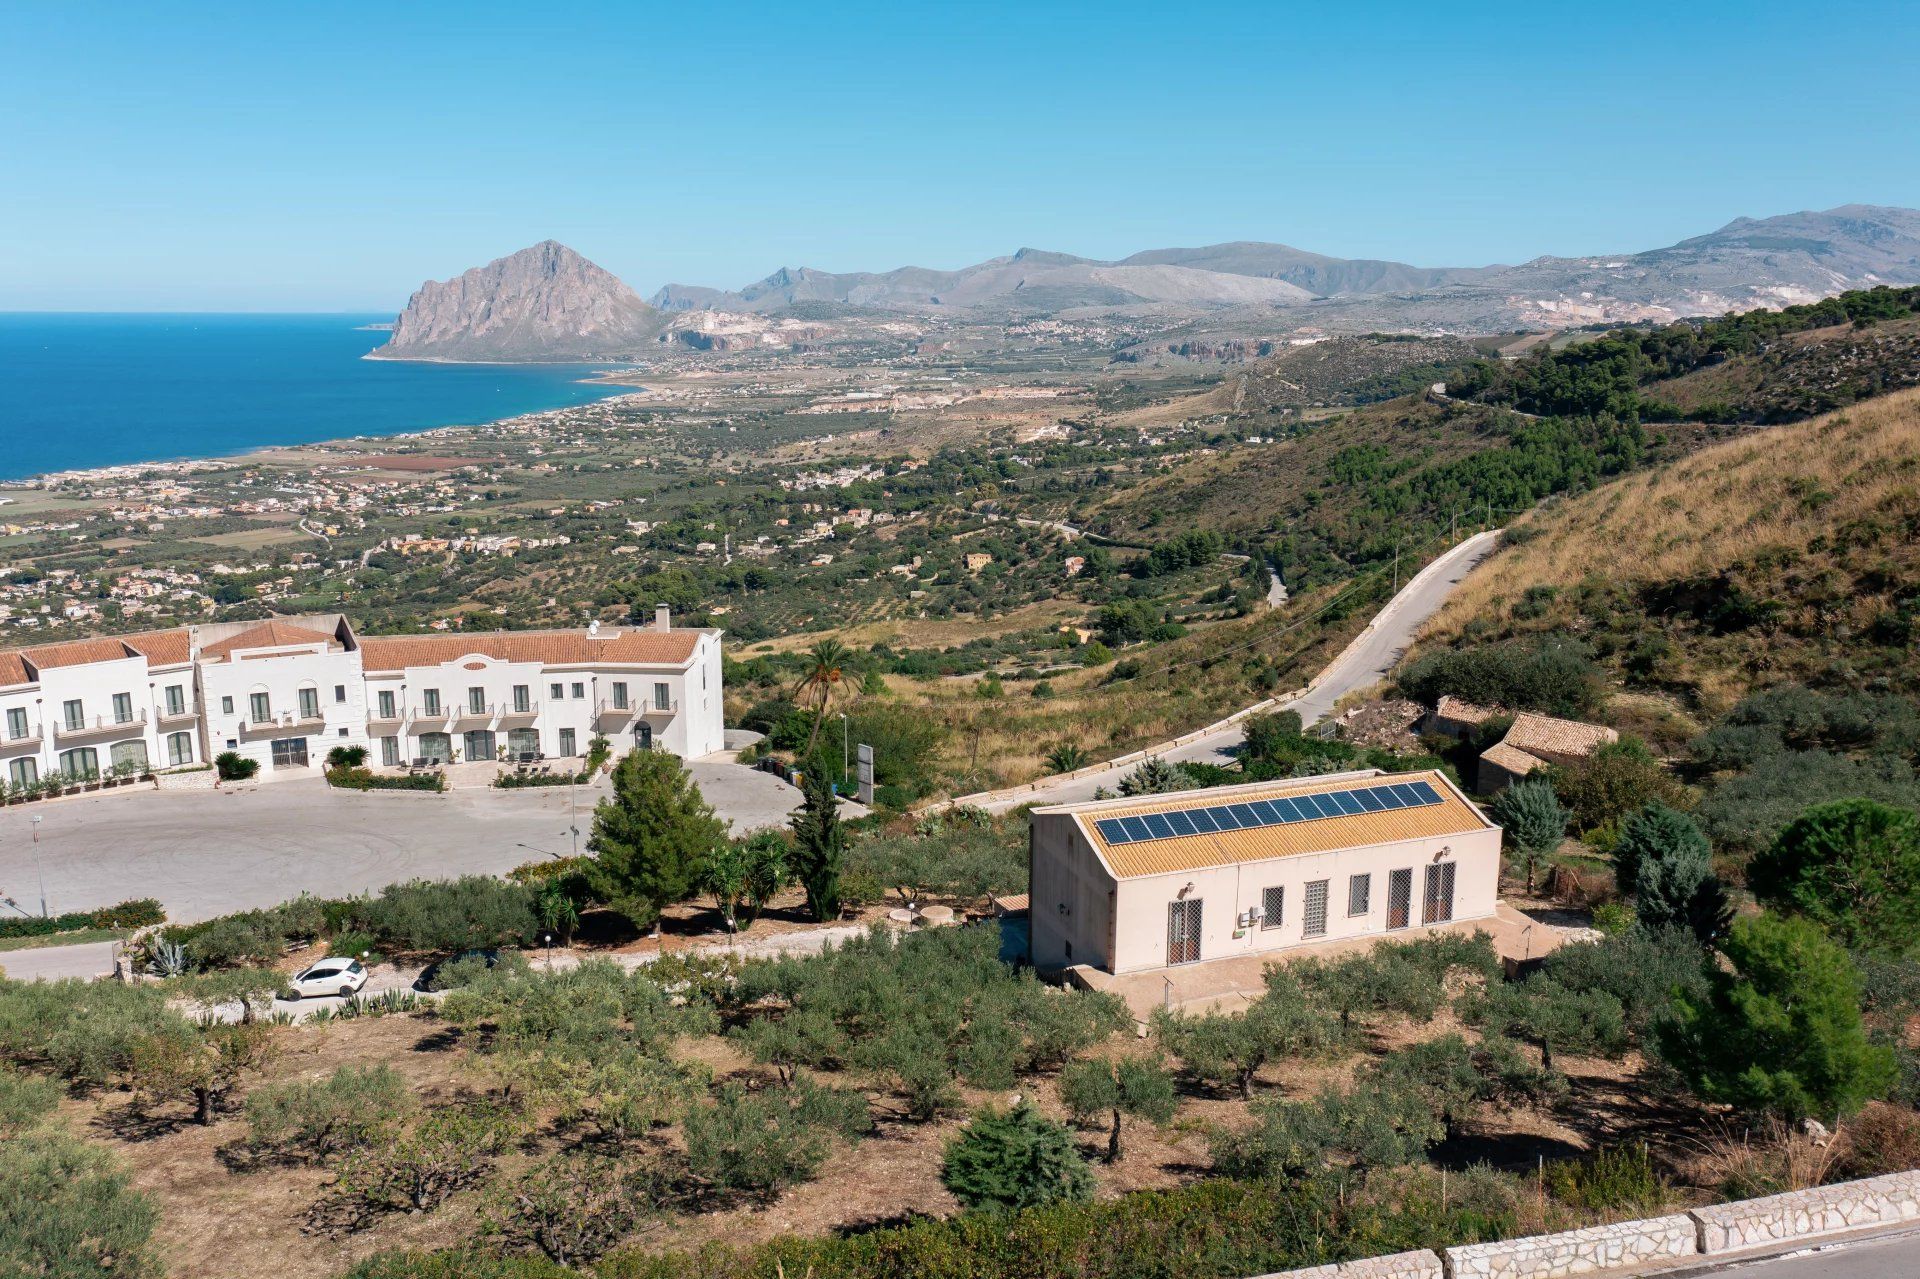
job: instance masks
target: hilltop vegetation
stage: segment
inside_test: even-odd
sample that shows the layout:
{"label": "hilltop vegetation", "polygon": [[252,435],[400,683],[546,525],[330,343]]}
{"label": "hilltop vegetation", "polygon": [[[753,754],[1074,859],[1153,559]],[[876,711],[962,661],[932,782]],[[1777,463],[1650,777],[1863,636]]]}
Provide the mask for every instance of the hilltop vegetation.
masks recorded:
{"label": "hilltop vegetation", "polygon": [[1450,394],[1541,415],[1608,415],[1645,420],[1770,423],[1793,421],[1920,381],[1920,346],[1912,319],[1920,310],[1920,288],[1882,288],[1847,293],[1813,304],[1743,313],[1698,323],[1681,322],[1659,329],[1625,329],[1556,350],[1544,347],[1516,363],[1484,362],[1454,369],[1448,383]]}

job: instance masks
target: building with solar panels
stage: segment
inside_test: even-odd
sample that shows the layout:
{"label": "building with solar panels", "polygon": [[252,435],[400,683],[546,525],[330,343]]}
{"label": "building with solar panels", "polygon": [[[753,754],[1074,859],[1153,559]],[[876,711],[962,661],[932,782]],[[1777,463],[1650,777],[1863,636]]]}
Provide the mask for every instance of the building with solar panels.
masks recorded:
{"label": "building with solar panels", "polygon": [[1084,965],[1116,974],[1273,951],[1366,935],[1384,935],[1495,914],[1502,831],[1441,773],[1387,774],[1367,771],[1033,809],[1030,843],[1031,954],[1042,971]]}

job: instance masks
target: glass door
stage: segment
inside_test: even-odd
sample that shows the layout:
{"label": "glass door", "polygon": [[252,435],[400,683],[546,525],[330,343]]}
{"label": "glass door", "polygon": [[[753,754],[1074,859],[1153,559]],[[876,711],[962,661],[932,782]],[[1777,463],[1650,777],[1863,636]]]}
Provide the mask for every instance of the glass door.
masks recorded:
{"label": "glass door", "polygon": [[1445,923],[1453,918],[1456,863],[1446,862],[1429,865],[1425,870],[1423,924]]}

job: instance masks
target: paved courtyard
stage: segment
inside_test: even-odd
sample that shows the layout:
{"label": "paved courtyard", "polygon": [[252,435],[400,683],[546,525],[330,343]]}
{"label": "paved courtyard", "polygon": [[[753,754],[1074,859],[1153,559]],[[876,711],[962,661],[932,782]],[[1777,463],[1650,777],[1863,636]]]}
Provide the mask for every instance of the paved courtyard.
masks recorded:
{"label": "paved courtyard", "polygon": [[[159,792],[131,788],[0,809],[0,894],[38,914],[42,880],[50,913],[81,910],[148,895],[160,899],[172,920],[188,922],[236,910],[269,905],[306,892],[338,896],[373,891],[395,882],[476,873],[496,874],[547,855],[564,856],[573,849],[572,824],[585,845],[594,804],[608,789],[604,780],[578,788],[570,809],[568,788],[462,789],[442,795],[336,791],[317,779],[303,779],[204,792]],[[711,757],[688,764],[703,793],[736,834],[781,823],[800,800],[799,791],[769,774]]]}

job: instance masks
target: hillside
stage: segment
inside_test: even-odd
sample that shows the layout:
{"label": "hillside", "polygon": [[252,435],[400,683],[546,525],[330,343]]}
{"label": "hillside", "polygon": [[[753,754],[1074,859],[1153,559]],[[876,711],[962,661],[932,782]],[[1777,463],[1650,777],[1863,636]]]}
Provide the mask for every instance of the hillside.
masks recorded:
{"label": "hillside", "polygon": [[1623,686],[1667,694],[1694,712],[1717,715],[1750,691],[1794,683],[1915,696],[1920,685],[1920,391],[1910,389],[1798,424],[1773,428],[1710,447],[1663,468],[1633,475],[1514,523],[1508,546],[1468,579],[1429,629],[1430,642],[1451,645],[1562,635],[1576,636]]}
{"label": "hillside", "polygon": [[473,269],[449,281],[428,281],[417,289],[396,322],[389,342],[372,353],[372,358],[486,361],[589,359],[630,353],[652,343],[663,326],[663,317],[616,277],[563,245],[549,240]]}
{"label": "hillside", "polygon": [[1489,517],[1497,520],[1555,493],[1591,488],[1609,477],[1690,448],[1712,431],[1686,427],[1650,434],[1637,425],[1577,419],[1543,421],[1483,405],[1403,397],[1311,424],[1295,424],[1287,438],[1202,452],[1097,500],[1073,521],[1115,538],[1152,541],[1185,529],[1218,529],[1240,548],[1267,556],[1279,566],[1290,587],[1311,586],[1389,563],[1405,548],[1421,546]]}
{"label": "hillside", "polygon": [[1242,371],[1230,374],[1218,388],[1187,407],[1194,413],[1219,412],[1251,417],[1275,411],[1321,405],[1366,403],[1424,390],[1449,366],[1477,360],[1480,352],[1462,339],[1371,334],[1288,347]]}

